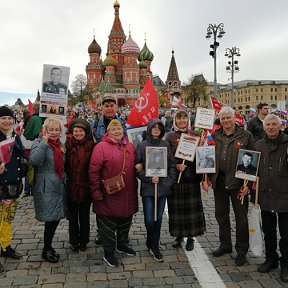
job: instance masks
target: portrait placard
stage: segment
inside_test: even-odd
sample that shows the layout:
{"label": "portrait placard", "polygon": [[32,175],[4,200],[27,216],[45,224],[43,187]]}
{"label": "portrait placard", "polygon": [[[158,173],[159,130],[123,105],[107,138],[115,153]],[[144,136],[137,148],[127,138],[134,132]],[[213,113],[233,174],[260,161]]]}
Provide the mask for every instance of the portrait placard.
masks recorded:
{"label": "portrait placard", "polygon": [[144,134],[142,133],[146,133],[147,129],[147,126],[142,126],[137,128],[127,129],[127,134],[129,142],[133,143],[136,149],[139,143],[143,141],[144,137]]}
{"label": "portrait placard", "polygon": [[146,147],[146,155],[145,172],[145,176],[150,177],[156,176],[161,177],[167,177],[167,147]]}
{"label": "portrait placard", "polygon": [[214,109],[210,109],[198,107],[196,113],[195,123],[194,126],[198,128],[209,129],[209,130],[213,129],[214,125],[215,111]]}
{"label": "portrait placard", "polygon": [[196,147],[196,173],[214,173],[216,172],[216,168],[215,163],[216,165],[215,156],[215,146],[203,146],[199,147]]}
{"label": "portrait placard", "polygon": [[54,117],[62,119],[65,119],[66,111],[67,111],[68,91],[70,68],[68,67],[55,65],[45,64],[43,66],[42,86],[40,100],[40,104],[39,117]]}
{"label": "portrait placard", "polygon": [[250,150],[243,149],[239,149],[237,162],[236,167],[235,179],[236,178],[238,178],[251,181],[256,182],[256,179],[258,171],[261,152]]}
{"label": "portrait placard", "polygon": [[189,135],[185,133],[182,133],[175,153],[175,157],[192,162],[194,161],[195,154],[196,150],[197,145],[198,146],[200,139],[200,137],[196,136]]}

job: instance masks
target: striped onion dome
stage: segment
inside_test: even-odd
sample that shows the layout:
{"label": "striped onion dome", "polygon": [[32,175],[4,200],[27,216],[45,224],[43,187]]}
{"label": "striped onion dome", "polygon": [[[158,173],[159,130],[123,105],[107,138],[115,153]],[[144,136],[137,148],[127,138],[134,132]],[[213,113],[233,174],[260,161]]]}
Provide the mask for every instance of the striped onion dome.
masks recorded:
{"label": "striped onion dome", "polygon": [[135,43],[131,37],[130,33],[128,39],[122,46],[121,51],[124,54],[134,53],[138,54],[140,51],[139,46]]}
{"label": "striped onion dome", "polygon": [[143,47],[138,56],[138,61],[146,60],[148,61],[152,61],[154,59],[154,55],[153,54],[148,48],[146,44],[146,40],[145,43]]}

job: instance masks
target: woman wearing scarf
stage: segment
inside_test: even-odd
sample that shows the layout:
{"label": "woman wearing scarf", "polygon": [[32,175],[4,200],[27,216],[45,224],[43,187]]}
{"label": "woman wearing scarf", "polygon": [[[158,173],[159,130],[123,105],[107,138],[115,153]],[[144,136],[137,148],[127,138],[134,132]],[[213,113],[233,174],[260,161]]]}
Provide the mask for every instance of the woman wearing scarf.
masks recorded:
{"label": "woman wearing scarf", "polygon": [[[104,253],[103,259],[110,267],[118,267],[118,261],[114,255],[116,248],[119,253],[123,253],[129,256],[135,256],[136,252],[127,245],[128,239],[128,235],[132,222],[133,215],[138,211],[138,207],[137,184],[134,165],[135,159],[135,149],[133,144],[128,141],[121,124],[118,120],[113,118],[107,128],[107,132],[104,136],[101,142],[96,145],[93,151],[90,162],[89,175],[90,192],[93,200],[93,212],[96,212],[100,239],[103,243]],[[102,180],[113,177],[120,173],[123,167],[124,162],[123,176],[125,184],[125,188],[115,194],[109,194],[105,192],[102,184]]]}
{"label": "woman wearing scarf", "polygon": [[67,191],[69,223],[69,240],[71,245],[71,249],[76,252],[80,249],[81,251],[85,251],[87,247],[87,243],[89,242],[90,224],[90,214],[91,198],[88,185],[88,174],[89,164],[93,149],[95,145],[93,141],[88,139],[90,132],[90,125],[85,119],[77,118],[70,122],[67,137],[65,145],[66,147],[66,162],[65,169],[67,176]]}
{"label": "woman wearing scarf", "polygon": [[33,187],[33,195],[36,218],[38,221],[45,222],[44,237],[44,245],[42,254],[42,258],[47,262],[56,263],[59,261],[59,254],[52,248],[52,241],[59,222],[65,217],[66,203],[66,199],[64,187],[64,150],[60,141],[60,137],[64,130],[61,120],[53,118],[47,118],[43,125],[43,136],[35,140],[32,146],[30,154],[30,161],[34,168],[35,174],[34,178],[35,184]]}
{"label": "woman wearing scarf", "polygon": [[[172,194],[168,197],[169,229],[170,234],[176,238],[172,245],[175,248],[179,248],[184,237],[187,237],[186,250],[190,251],[194,249],[194,241],[193,237],[204,234],[206,227],[201,196],[200,183],[202,178],[202,174],[196,174],[196,167],[195,162],[185,161],[185,164],[182,164],[183,160],[181,159],[175,158],[176,162],[176,168],[178,172],[177,179],[180,172],[182,172],[182,174],[180,182],[175,184]],[[175,130],[167,135],[165,140],[169,142],[173,154],[174,156],[182,133],[186,133],[190,135],[198,135],[195,131],[191,131],[189,125],[190,121],[187,112],[183,110],[179,110],[175,115],[173,126]]]}

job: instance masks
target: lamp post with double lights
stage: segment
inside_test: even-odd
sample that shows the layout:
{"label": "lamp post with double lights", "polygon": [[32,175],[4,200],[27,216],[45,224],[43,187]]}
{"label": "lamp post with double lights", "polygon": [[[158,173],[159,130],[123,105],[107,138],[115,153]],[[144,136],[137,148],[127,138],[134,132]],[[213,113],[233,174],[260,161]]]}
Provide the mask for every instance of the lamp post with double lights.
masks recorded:
{"label": "lamp post with double lights", "polygon": [[231,48],[226,48],[226,51],[225,56],[229,58],[228,64],[226,67],[226,71],[230,73],[231,73],[231,82],[232,80],[231,91],[230,104],[233,109],[234,107],[234,73],[240,72],[239,71],[238,61],[233,57],[239,57],[241,56],[240,51],[240,49],[235,46]]}
{"label": "lamp post with double lights", "polygon": [[216,97],[217,93],[217,80],[216,61],[216,51],[219,46],[219,42],[215,41],[218,39],[216,38],[222,38],[225,33],[224,29],[224,25],[225,24],[221,23],[217,25],[215,24],[209,24],[208,28],[207,29],[207,33],[206,38],[209,39],[210,39],[212,35],[213,37],[214,42],[210,46],[212,49],[209,54],[214,60],[214,97]]}

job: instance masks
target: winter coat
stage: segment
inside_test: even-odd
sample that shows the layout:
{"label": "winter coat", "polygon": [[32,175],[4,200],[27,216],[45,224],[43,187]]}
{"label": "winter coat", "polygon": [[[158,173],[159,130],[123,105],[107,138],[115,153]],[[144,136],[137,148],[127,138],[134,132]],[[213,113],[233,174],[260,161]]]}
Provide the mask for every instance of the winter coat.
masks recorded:
{"label": "winter coat", "polygon": [[79,141],[71,137],[66,139],[66,144],[65,142],[66,150],[66,156],[65,169],[67,177],[67,194],[69,201],[80,202],[90,201],[91,197],[89,192],[88,175],[89,165],[94,146],[94,142],[85,138]]}
{"label": "winter coat", "polygon": [[[141,180],[141,184],[140,195],[143,197],[154,196],[155,192],[155,185],[152,181],[152,177],[145,177],[146,153],[146,147],[167,147],[167,177],[159,177],[158,192],[158,197],[171,194],[171,189],[175,182],[176,178],[176,168],[174,158],[170,148],[169,143],[163,140],[162,139],[165,133],[165,129],[163,124],[160,120],[155,118],[150,121],[147,127],[147,135],[145,140],[140,143],[137,147],[136,154],[136,164],[142,163],[143,167],[141,171],[136,173],[137,178]],[[157,124],[162,127],[161,129],[161,133],[158,139],[154,139],[151,134],[152,127]]]}
{"label": "winter coat", "polygon": [[[106,133],[102,139],[102,141],[95,146],[91,157],[89,169],[89,185],[93,203],[93,210],[97,215],[108,216],[129,217],[138,211],[137,180],[136,180],[134,164],[135,162],[135,149],[133,144],[129,142],[125,136],[120,144],[113,141]],[[103,179],[105,179],[113,177],[120,173],[122,169],[124,152],[125,147],[126,161],[125,159],[124,176],[125,188],[121,191],[115,194],[109,195],[105,192],[101,183]],[[101,196],[102,200],[98,200]]]}
{"label": "winter coat", "polygon": [[[18,198],[22,191],[23,187],[22,182],[22,178],[25,177],[28,170],[28,163],[27,159],[25,155],[25,149],[23,145],[19,136],[14,132],[13,132],[11,137],[15,137],[15,142],[12,153],[11,158],[9,163],[5,164],[6,171],[2,174],[0,174],[0,199],[7,199]],[[6,135],[0,130],[0,142],[6,140]],[[8,191],[8,186],[14,186],[15,189],[9,189],[11,191],[13,191],[13,196],[12,194],[8,195]]]}
{"label": "winter coat", "polygon": [[24,137],[28,140],[34,141],[39,135],[42,129],[42,119],[40,118],[38,114],[34,114],[29,120],[28,124],[27,125],[24,129],[25,129],[23,133]]}
{"label": "winter coat", "polygon": [[250,120],[249,121],[247,126],[247,130],[250,131],[253,135],[256,141],[263,139],[265,136],[266,135],[263,128],[263,124],[259,117],[255,117]]}
{"label": "winter coat", "polygon": [[288,141],[288,136],[281,132],[275,141],[267,139],[267,135],[264,139],[256,142],[254,149],[261,152],[258,175],[259,175],[259,202],[262,210],[265,211],[281,213],[282,212],[288,212],[288,161],[287,157]]}
{"label": "winter coat", "polygon": [[252,150],[255,141],[253,135],[248,131],[243,130],[236,124],[234,134],[229,137],[227,144],[225,141],[226,136],[224,133],[223,128],[216,130],[213,136],[213,138],[216,144],[215,152],[216,154],[216,173],[212,174],[208,174],[212,183],[213,188],[215,189],[217,177],[218,177],[220,173],[219,168],[220,164],[221,150],[225,149],[225,145],[227,145],[226,161],[225,174],[225,183],[226,189],[230,190],[235,189],[240,189],[243,184],[243,180],[241,179],[235,178],[235,175],[239,149],[245,149]]}
{"label": "winter coat", "polygon": [[[65,217],[66,205],[65,180],[61,180],[57,175],[55,171],[54,164],[54,157],[53,150],[49,145],[44,143],[41,138],[35,140],[31,148],[30,157],[30,161],[34,168],[34,179],[35,183],[32,189],[33,190],[34,206],[36,217],[37,220],[43,222],[57,221]],[[65,157],[63,153],[63,158]]]}

